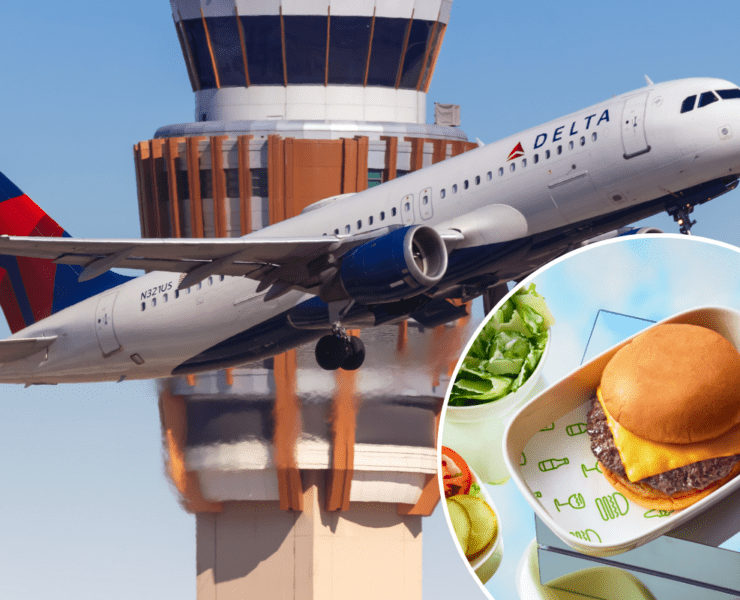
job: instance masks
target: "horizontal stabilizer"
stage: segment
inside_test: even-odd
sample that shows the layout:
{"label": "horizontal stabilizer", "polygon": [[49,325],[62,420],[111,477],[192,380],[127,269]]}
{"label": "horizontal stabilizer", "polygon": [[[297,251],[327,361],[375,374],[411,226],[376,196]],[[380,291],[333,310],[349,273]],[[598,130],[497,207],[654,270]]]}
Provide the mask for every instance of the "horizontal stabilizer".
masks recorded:
{"label": "horizontal stabilizer", "polygon": [[57,338],[57,336],[50,336],[46,337],[9,339],[0,341],[0,363],[6,363],[24,359],[29,357],[49,347]]}

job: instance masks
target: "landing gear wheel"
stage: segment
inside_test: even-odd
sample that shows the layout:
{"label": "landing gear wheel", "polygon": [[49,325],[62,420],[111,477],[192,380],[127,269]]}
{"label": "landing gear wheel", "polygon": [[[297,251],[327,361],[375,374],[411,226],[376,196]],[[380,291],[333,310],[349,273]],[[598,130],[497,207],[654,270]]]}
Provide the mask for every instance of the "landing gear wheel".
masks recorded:
{"label": "landing gear wheel", "polygon": [[363,364],[365,357],[365,348],[364,344],[360,338],[355,336],[351,336],[349,344],[350,348],[350,355],[342,362],[341,367],[344,370],[350,371],[358,369]]}
{"label": "landing gear wheel", "polygon": [[350,345],[344,338],[333,335],[326,335],[319,340],[315,349],[315,355],[317,362],[322,369],[329,370],[335,370],[341,367],[346,359],[351,356],[351,349]]}

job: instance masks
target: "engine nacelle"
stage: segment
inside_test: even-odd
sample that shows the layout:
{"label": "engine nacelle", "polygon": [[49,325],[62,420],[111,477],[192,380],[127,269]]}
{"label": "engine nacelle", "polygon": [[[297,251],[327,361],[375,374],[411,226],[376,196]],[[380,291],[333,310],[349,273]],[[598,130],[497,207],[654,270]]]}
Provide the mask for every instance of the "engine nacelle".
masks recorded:
{"label": "engine nacelle", "polygon": [[423,292],[439,282],[447,269],[447,252],[445,244],[438,232],[431,227],[420,225],[401,228],[355,248],[343,257],[339,276],[342,286],[350,298],[365,304],[384,303],[410,298]]}

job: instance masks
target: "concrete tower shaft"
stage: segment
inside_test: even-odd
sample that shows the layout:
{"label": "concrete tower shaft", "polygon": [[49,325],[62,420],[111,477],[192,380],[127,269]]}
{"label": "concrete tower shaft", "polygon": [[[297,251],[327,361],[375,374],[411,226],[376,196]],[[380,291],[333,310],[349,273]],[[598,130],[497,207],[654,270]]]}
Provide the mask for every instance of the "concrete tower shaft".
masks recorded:
{"label": "concrete tower shaft", "polygon": [[426,97],[449,18],[452,0],[171,0],[173,16],[196,101],[196,121],[267,120],[331,120],[413,123],[425,123]]}

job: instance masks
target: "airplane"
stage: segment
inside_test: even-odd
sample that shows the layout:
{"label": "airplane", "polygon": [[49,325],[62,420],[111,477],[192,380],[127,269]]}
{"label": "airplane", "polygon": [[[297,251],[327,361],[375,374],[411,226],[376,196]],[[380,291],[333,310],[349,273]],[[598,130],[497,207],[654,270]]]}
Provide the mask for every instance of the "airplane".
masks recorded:
{"label": "airplane", "polygon": [[[464,316],[463,302],[482,295],[504,297],[507,282],[518,280],[571,249],[622,229],[629,223],[667,210],[686,233],[690,233],[692,208],[736,188],[740,177],[740,87],[724,79],[698,78],[655,84],[646,77],[647,86],[369,189],[316,202],[295,217],[239,238],[92,240],[72,238],[4,175],[0,175],[0,301],[13,335],[0,343],[0,382],[26,385],[147,379],[217,370],[263,359],[316,340],[316,360],[323,369],[359,369],[366,353],[361,340],[346,330],[414,319],[429,327]],[[138,278],[115,273],[114,268],[150,270]]]}

